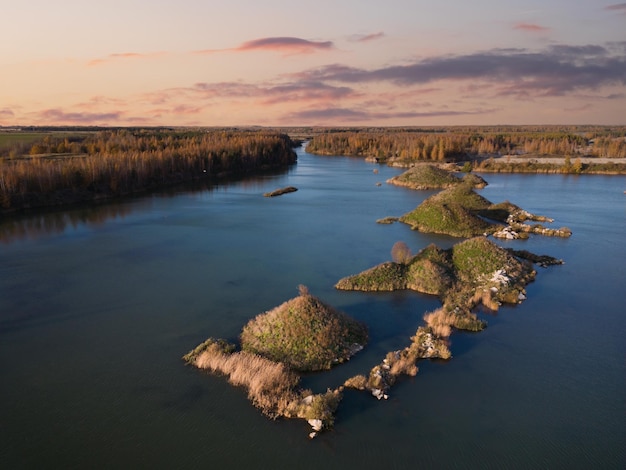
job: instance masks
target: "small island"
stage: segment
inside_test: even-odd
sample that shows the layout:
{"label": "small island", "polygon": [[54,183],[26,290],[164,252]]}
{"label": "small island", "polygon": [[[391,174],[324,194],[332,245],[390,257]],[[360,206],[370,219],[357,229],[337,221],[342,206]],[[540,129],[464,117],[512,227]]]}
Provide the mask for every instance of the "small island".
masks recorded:
{"label": "small island", "polygon": [[479,176],[469,173],[460,178],[455,175],[451,172],[443,168],[430,164],[418,164],[401,174],[388,179],[386,183],[418,190],[439,189],[444,189],[455,186],[462,183],[466,183],[475,188],[483,188],[487,186],[487,182]]}
{"label": "small island", "polygon": [[333,365],[343,362],[362,349],[367,341],[367,330],[364,325],[310,294],[305,287],[301,286],[300,295],[249,321],[244,327],[241,334],[241,345],[243,350],[289,365],[292,369],[300,371],[314,371],[330,369]]}
{"label": "small island", "polygon": [[307,287],[299,286],[300,295],[253,319],[244,326],[241,335],[241,349],[237,351],[237,346],[224,340],[210,338],[182,357],[186,362],[196,367],[227,376],[232,384],[246,388],[250,401],[266,415],[274,419],[281,417],[306,419],[312,428],[310,437],[314,437],[318,431],[332,427],[334,420],[334,413],[342,397],[340,388],[319,394],[299,388],[300,377],[297,372],[324,370],[345,361],[364,347],[368,339],[366,326],[328,305],[309,293]]}
{"label": "small island", "polygon": [[571,236],[571,230],[566,227],[557,229],[544,227],[540,224],[529,225],[527,221],[546,222],[550,223],[554,220],[544,216],[532,214],[507,201],[495,204],[476,193],[473,189],[485,187],[488,183],[483,179],[472,174],[459,178],[446,170],[429,165],[421,165],[387,181],[416,189],[446,188],[444,190],[427,198],[414,210],[399,217],[387,217],[379,220],[378,223],[391,223],[398,220],[409,225],[413,229],[428,233],[435,233],[466,238],[492,233],[495,238],[510,239],[528,238],[528,233],[533,233],[548,236],[567,237]]}

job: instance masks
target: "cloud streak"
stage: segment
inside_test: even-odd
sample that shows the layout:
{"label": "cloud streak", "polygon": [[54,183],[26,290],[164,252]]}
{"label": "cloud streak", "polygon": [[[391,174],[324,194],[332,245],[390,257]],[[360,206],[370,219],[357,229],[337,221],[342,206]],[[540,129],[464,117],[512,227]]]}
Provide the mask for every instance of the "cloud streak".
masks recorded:
{"label": "cloud streak", "polygon": [[336,86],[317,81],[302,80],[277,83],[259,83],[223,82],[213,83],[205,82],[197,83],[190,87],[170,89],[145,95],[145,99],[151,103],[157,105],[180,99],[191,99],[195,101],[230,100],[252,99],[257,100],[259,104],[268,105],[292,102],[313,102],[338,100],[358,95],[352,88],[345,86]]}
{"label": "cloud streak", "polygon": [[334,45],[332,41],[313,41],[295,37],[266,37],[248,41],[234,48],[220,49],[206,49],[195,52],[199,54],[209,54],[219,52],[235,52],[266,51],[279,52],[285,54],[308,54],[320,51],[333,49]]}
{"label": "cloud streak", "polygon": [[145,53],[127,52],[122,53],[114,53],[110,54],[103,58],[98,58],[90,60],[87,64],[89,66],[96,66],[118,60],[133,60],[151,58],[158,57],[166,54],[163,52]]}
{"label": "cloud streak", "polygon": [[604,9],[610,11],[615,11],[626,14],[626,3],[622,3],[618,4],[614,4],[606,6]]}
{"label": "cloud streak", "polygon": [[391,66],[369,70],[335,64],[307,71],[299,75],[303,79],[355,84],[373,82],[389,82],[399,86],[405,86],[428,83],[442,80],[461,81],[479,80],[503,85],[508,88],[516,87],[522,92],[542,95],[559,96],[578,89],[596,89],[608,85],[626,85],[626,54],[622,50],[616,54],[606,47],[593,45],[579,46],[556,45],[539,52],[534,52],[522,49],[497,49],[470,54],[429,58],[405,65]]}
{"label": "cloud streak", "polygon": [[368,42],[380,39],[384,37],[385,33],[381,31],[381,32],[374,33],[365,35],[354,35],[350,37],[350,40],[354,42]]}
{"label": "cloud streak", "polygon": [[57,108],[40,111],[38,114],[39,119],[45,122],[60,124],[106,124],[112,121],[119,121],[122,117],[122,112],[93,113],[81,112],[66,112]]}
{"label": "cloud streak", "polygon": [[337,107],[330,107],[328,108],[305,110],[288,114],[284,119],[287,122],[295,120],[301,122],[312,123],[333,121],[338,122],[359,122],[382,121],[393,119],[407,119],[460,116],[492,113],[496,109],[483,109],[464,111],[456,111],[444,110],[424,112],[404,111],[377,112],[367,111],[360,109],[356,109]]}
{"label": "cloud streak", "polygon": [[550,28],[542,26],[537,24],[527,23],[516,23],[513,27],[513,29],[523,31],[525,32],[536,33],[546,32],[550,30]]}
{"label": "cloud streak", "polygon": [[12,109],[7,108],[4,108],[0,109],[0,118],[12,118],[16,115],[15,114]]}

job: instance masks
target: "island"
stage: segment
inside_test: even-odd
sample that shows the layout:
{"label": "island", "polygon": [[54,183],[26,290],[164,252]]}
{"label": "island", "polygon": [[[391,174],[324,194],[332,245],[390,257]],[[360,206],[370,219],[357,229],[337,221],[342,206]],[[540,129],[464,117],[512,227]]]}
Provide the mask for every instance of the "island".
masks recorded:
{"label": "island", "polygon": [[483,188],[488,185],[485,180],[479,176],[472,173],[467,173],[461,178],[457,176],[449,170],[432,164],[423,163],[418,164],[401,174],[388,179],[387,183],[418,190],[439,189],[443,189],[466,183],[475,188]]}
{"label": "island", "polygon": [[446,251],[432,244],[413,256],[409,254],[403,242],[397,242],[391,250],[396,260],[383,263],[358,274],[341,279],[335,286],[339,290],[388,291],[407,289],[438,296],[442,302],[442,307],[424,315],[425,325],[419,327],[408,346],[401,350],[389,352],[380,364],[373,367],[367,375],[358,375],[346,380],[345,386],[371,392],[378,399],[387,398],[389,389],[401,375],[415,375],[418,370],[416,363],[421,359],[449,359],[451,355],[447,340],[453,330],[481,331],[487,323],[479,319],[474,311],[479,305],[488,310],[497,311],[502,303],[515,304],[526,299],[525,286],[535,279],[536,273],[533,267],[533,261],[545,266],[563,263],[547,255],[535,255],[526,251],[519,252],[502,248],[485,237],[475,237],[456,244]]}
{"label": "island", "polygon": [[378,223],[391,223],[398,220],[409,225],[413,229],[428,233],[435,233],[467,238],[485,234],[492,234],[497,238],[511,239],[528,238],[528,233],[533,233],[548,236],[567,237],[571,236],[571,230],[566,227],[556,229],[537,224],[529,225],[526,221],[532,221],[552,223],[553,219],[544,216],[532,214],[507,201],[495,205],[475,192],[473,188],[481,188],[487,185],[486,180],[469,173],[460,179],[448,171],[429,165],[421,165],[387,181],[393,184],[398,184],[416,189],[446,188],[444,190],[427,198],[415,209],[399,217],[387,217],[379,220]]}
{"label": "island", "polygon": [[299,388],[300,378],[297,372],[324,370],[345,361],[363,348],[368,339],[366,326],[311,295],[306,287],[299,286],[300,295],[251,320],[243,328],[241,335],[241,348],[222,339],[209,338],[182,358],[189,364],[214,373],[226,375],[232,384],[247,389],[249,400],[266,415],[274,419],[280,417],[306,419],[312,428],[310,437],[314,437],[319,431],[333,427],[335,411],[342,397],[342,387],[317,394]]}

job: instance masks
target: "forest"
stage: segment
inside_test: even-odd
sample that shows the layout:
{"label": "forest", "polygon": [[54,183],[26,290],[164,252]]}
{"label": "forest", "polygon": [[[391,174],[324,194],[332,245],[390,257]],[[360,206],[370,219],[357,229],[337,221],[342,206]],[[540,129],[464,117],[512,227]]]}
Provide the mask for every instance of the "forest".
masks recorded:
{"label": "forest", "polygon": [[242,174],[289,165],[296,161],[295,144],[287,135],[272,131],[208,130],[131,129],[113,129],[93,131],[66,130],[62,132],[4,133],[0,135],[0,210],[6,211],[104,199],[150,190],[187,181],[217,177],[229,174]]}
{"label": "forest", "polygon": [[359,129],[335,129],[317,133],[311,140],[307,148],[313,154],[363,156],[373,158],[380,162],[392,160],[402,162],[417,160],[432,161],[456,161],[475,156],[525,155],[538,156],[580,156],[612,158],[626,158],[626,127],[573,126],[569,127],[559,126],[496,126],[492,127],[455,127],[424,129],[415,128]]}

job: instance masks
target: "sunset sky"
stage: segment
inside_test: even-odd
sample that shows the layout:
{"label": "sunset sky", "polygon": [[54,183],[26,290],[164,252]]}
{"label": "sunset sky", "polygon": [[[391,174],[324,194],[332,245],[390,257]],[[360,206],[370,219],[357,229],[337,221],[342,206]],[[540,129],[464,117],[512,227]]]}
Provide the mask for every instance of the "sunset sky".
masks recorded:
{"label": "sunset sky", "polygon": [[409,126],[508,124],[626,124],[626,3],[612,3],[601,0],[430,0],[180,0],[110,0],[104,3],[85,0],[3,1],[0,7],[0,125],[67,125],[276,126],[331,125]]}

